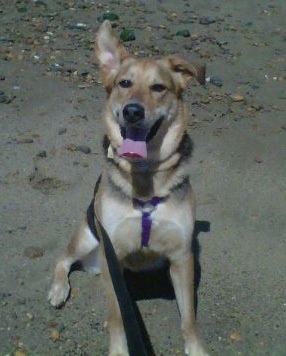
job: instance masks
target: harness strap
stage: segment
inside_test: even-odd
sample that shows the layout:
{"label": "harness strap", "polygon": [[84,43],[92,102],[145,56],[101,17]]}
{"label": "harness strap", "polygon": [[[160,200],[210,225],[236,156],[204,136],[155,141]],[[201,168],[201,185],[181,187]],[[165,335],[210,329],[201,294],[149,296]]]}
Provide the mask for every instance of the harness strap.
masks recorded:
{"label": "harness strap", "polygon": [[162,197],[156,197],[156,196],[151,199],[152,200],[144,201],[134,198],[133,202],[140,207],[142,211],[141,226],[142,227],[141,234],[141,247],[148,247],[150,238],[151,230],[152,223],[151,214],[156,208],[158,204],[162,203],[166,198]]}

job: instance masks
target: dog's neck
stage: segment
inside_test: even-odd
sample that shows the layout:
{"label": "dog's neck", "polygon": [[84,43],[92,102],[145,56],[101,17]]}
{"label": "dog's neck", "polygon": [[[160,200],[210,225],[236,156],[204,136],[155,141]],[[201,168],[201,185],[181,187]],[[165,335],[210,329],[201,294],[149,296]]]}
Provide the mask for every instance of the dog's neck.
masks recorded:
{"label": "dog's neck", "polygon": [[[115,150],[111,147],[110,142],[106,136],[104,139],[103,145],[109,168],[114,172],[108,176],[113,186],[117,186],[122,192],[122,193],[130,198],[136,198],[146,200],[150,199],[155,196],[168,196],[175,186],[179,186],[188,176],[188,169],[187,165],[191,156],[192,150],[192,142],[187,133],[184,133],[176,151],[165,160],[160,162],[144,161],[137,161],[132,162],[118,155]],[[161,182],[163,181],[167,183],[163,186],[158,184],[157,181]],[[131,176],[131,180],[125,179],[127,176]],[[124,179],[124,184],[117,183]]]}

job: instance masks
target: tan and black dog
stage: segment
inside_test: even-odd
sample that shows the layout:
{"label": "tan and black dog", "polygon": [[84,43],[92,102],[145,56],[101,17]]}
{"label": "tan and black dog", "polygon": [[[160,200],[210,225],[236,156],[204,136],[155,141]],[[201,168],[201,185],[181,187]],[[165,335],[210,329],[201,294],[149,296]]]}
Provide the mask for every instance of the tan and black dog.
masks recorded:
{"label": "tan and black dog", "polygon": [[[185,353],[193,356],[206,355],[197,331],[194,310],[194,262],[191,247],[195,218],[195,201],[188,174],[191,145],[189,136],[185,132],[189,116],[184,104],[182,94],[190,79],[195,78],[203,84],[205,80],[205,67],[188,61],[180,56],[172,55],[159,59],[139,59],[129,56],[112,31],[110,23],[106,20],[99,29],[95,43],[96,55],[100,65],[100,73],[107,95],[104,114],[106,158],[106,163],[94,204],[95,214],[108,233],[122,267],[126,267],[135,270],[153,264],[155,260],[163,256],[169,260],[171,276],[181,317],[181,326],[185,343]],[[110,346],[109,355],[129,355],[120,312],[106,263],[104,250],[91,231],[85,218],[79,230],[68,246],[66,253],[61,257],[56,267],[54,281],[49,294],[49,300],[53,306],[58,307],[66,301],[70,290],[68,275],[72,264],[80,259],[87,270],[96,273],[102,272],[106,287],[108,302],[108,324],[110,335]]]}

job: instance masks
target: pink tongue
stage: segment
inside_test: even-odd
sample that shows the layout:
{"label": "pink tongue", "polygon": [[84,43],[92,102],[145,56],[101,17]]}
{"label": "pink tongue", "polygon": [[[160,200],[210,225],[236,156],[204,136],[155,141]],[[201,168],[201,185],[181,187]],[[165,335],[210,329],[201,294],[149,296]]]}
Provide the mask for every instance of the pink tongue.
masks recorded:
{"label": "pink tongue", "polygon": [[118,154],[122,156],[134,158],[141,158],[146,159],[147,157],[147,148],[146,141],[135,141],[129,138],[125,138],[122,145],[118,150]]}

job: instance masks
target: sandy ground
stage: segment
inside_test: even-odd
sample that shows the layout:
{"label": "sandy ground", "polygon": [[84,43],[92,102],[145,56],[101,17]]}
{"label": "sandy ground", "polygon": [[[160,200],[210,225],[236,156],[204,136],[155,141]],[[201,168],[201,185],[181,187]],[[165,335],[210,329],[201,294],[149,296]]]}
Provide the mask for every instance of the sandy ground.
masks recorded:
{"label": "sandy ground", "polygon": [[[66,244],[90,201],[95,181],[102,169],[101,142],[102,131],[101,118],[104,96],[93,57],[92,44],[100,19],[106,11],[118,14],[117,30],[119,34],[124,27],[135,29],[136,40],[125,44],[137,56],[160,55],[179,52],[189,54],[195,59],[206,63],[209,82],[204,89],[193,83],[185,96],[190,112],[189,131],[196,147],[190,169],[198,203],[197,219],[211,222],[210,232],[198,234],[201,247],[200,260],[202,271],[199,293],[198,320],[203,335],[211,355],[286,355],[286,292],[285,271],[286,192],[285,49],[285,1],[212,0],[176,1],[74,1],[0,1],[0,158],[1,233],[0,310],[0,355],[107,355],[108,336],[105,326],[105,299],[99,277],[92,277],[79,271],[71,274],[73,292],[64,309],[54,310],[45,299],[51,283],[55,260]],[[184,355],[177,310],[174,301],[153,300],[139,303],[157,355]],[[177,30],[190,30],[190,37],[175,36]]]}

